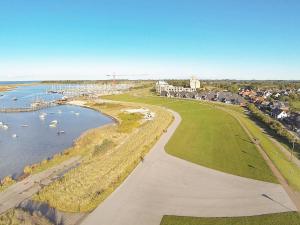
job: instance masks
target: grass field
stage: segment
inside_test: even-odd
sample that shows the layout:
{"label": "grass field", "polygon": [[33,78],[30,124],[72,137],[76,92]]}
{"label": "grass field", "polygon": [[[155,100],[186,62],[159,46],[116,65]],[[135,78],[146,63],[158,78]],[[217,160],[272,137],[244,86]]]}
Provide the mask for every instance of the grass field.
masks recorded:
{"label": "grass field", "polygon": [[201,218],[189,217],[169,216],[164,216],[162,220],[160,225],[300,225],[300,217],[299,213],[293,212],[288,213],[284,213],[272,214],[257,216],[243,217],[221,218]]}
{"label": "grass field", "polygon": [[173,99],[162,98],[153,96],[147,96],[139,97],[136,95],[126,94],[124,95],[110,96],[106,98],[114,100],[146,103],[151,104],[165,106],[177,112],[181,115],[182,121],[180,125],[166,147],[166,151],[170,154],[197,164],[236,175],[271,182],[277,182],[269,168],[252,142],[234,117],[223,111],[218,109],[212,105],[201,104],[196,101],[192,101]]}

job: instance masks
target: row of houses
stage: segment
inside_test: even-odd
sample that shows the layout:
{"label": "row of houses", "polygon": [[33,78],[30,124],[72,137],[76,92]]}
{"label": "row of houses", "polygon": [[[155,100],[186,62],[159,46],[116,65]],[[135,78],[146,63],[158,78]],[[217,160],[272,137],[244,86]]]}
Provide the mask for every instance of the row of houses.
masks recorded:
{"label": "row of houses", "polygon": [[175,97],[180,98],[187,98],[203,100],[214,101],[223,102],[229,104],[236,104],[241,105],[245,103],[245,100],[240,95],[226,91],[223,91],[219,92],[215,91],[203,92],[199,91],[200,86],[200,82],[194,78],[193,77],[190,81],[190,86],[189,88],[179,87],[171,85],[164,81],[158,81],[156,84],[156,92],[161,96],[163,96],[171,98]]}
{"label": "row of houses", "polygon": [[173,97],[184,98],[198,99],[201,100],[216,101],[221,102],[229,104],[233,104],[244,105],[245,101],[242,97],[237,94],[229,92],[200,92],[194,91],[190,92],[186,91],[182,91],[178,92],[172,91],[166,92],[168,91],[162,91],[159,96],[163,96],[171,98]]}
{"label": "row of houses", "polygon": [[[266,90],[260,90],[256,91],[250,88],[241,88],[238,94],[244,98],[246,100],[251,103],[253,103],[261,110],[268,114],[277,119],[283,119],[289,116],[288,111],[289,113],[289,104],[286,102],[278,100],[273,100],[277,98],[282,94],[290,93],[286,90],[282,91],[278,91]],[[273,96],[272,100],[271,100],[270,96]]]}
{"label": "row of houses", "polygon": [[288,96],[292,93],[296,93],[300,90],[261,90],[255,91],[250,88],[241,88],[239,91],[239,95],[249,102],[255,104],[260,110],[269,115],[282,122],[285,126],[291,130],[296,131],[300,136],[300,112],[291,112],[290,110],[289,103],[284,101],[279,100],[280,96]]}

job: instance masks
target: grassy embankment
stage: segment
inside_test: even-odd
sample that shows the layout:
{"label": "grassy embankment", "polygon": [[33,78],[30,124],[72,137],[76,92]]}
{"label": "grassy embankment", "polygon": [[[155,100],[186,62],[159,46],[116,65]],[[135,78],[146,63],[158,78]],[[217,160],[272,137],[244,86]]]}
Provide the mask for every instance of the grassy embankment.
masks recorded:
{"label": "grassy embankment", "polygon": [[272,214],[257,216],[241,217],[223,218],[202,218],[190,217],[168,216],[164,216],[162,220],[160,225],[217,225],[300,225],[300,217],[299,213],[293,212],[284,213]]}
{"label": "grassy embankment", "polygon": [[54,182],[40,191],[33,199],[36,200],[46,202],[51,206],[63,211],[72,212],[86,212],[92,210],[112,192],[125,179],[141,160],[141,156],[145,155],[163,132],[164,129],[172,122],[172,114],[156,106],[148,106],[150,110],[156,113],[156,117],[151,121],[146,121],[141,124],[141,116],[138,114],[127,114],[120,111],[125,108],[137,108],[142,104],[113,104],[109,103],[99,104],[92,104],[91,102],[90,106],[107,114],[111,115],[119,120],[119,125],[106,127],[102,129],[94,135],[84,138],[75,148],[84,149],[85,155],[80,165],[66,174],[60,179]]}
{"label": "grassy embankment", "polygon": [[166,146],[166,151],[170,154],[189,161],[211,168],[236,175],[271,182],[277,182],[272,173],[256,148],[240,125],[232,116],[225,112],[210,105],[199,104],[199,102],[174,99],[170,99],[151,96],[138,97],[138,95],[132,94],[126,94],[117,96],[108,96],[109,99],[134,102],[141,102],[156,105],[163,105],[179,113],[182,117],[182,121],[172,138]]}
{"label": "grassy embankment", "polygon": [[230,110],[230,114],[231,113],[235,116],[240,119],[240,120],[247,128],[254,137],[259,140],[260,145],[267,154],[274,164],[279,170],[291,187],[293,187],[296,191],[300,191],[300,168],[296,165],[290,161],[290,160],[269,138],[261,129],[261,128],[257,126],[255,122],[252,120],[240,110],[240,108],[232,106],[223,106]]}
{"label": "grassy embankment", "polygon": [[53,225],[48,220],[38,215],[33,214],[33,215],[20,209],[12,209],[0,215],[0,225]]}

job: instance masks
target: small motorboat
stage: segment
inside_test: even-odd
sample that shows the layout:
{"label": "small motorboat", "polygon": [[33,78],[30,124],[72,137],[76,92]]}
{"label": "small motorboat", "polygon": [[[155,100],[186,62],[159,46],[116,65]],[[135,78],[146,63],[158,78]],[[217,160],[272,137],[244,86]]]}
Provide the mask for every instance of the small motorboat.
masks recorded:
{"label": "small motorboat", "polygon": [[57,120],[53,120],[53,122],[52,120],[49,126],[50,127],[55,128],[57,126],[58,122]]}
{"label": "small motorboat", "polygon": [[52,124],[52,122],[49,126],[49,127],[54,128],[58,125],[56,124]]}
{"label": "small motorboat", "polygon": [[78,116],[81,114],[77,112],[76,111],[75,115]]}
{"label": "small motorboat", "polygon": [[18,99],[15,97],[12,98],[13,101],[17,101]]}
{"label": "small motorboat", "polygon": [[13,134],[12,137],[13,138],[17,138],[17,134]]}
{"label": "small motorboat", "polygon": [[57,120],[53,120],[52,122],[51,120],[51,124],[57,124],[59,122]]}
{"label": "small motorboat", "polygon": [[66,132],[62,130],[57,132],[58,135],[63,134]]}
{"label": "small motorboat", "polygon": [[26,124],[22,124],[21,127],[28,127],[28,125]]}

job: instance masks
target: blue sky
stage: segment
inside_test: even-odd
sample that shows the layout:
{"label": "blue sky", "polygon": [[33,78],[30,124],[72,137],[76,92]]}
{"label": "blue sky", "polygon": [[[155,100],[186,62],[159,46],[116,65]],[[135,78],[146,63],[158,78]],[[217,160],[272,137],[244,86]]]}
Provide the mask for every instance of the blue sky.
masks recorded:
{"label": "blue sky", "polygon": [[296,0],[206,0],[164,0],[116,0],[112,1],[104,0],[50,0],[46,1],[36,0],[0,0],[0,80],[65,79],[104,79],[106,74],[132,74],[129,78],[139,78],[138,74],[144,74],[143,78],[186,78],[192,75],[205,79],[300,79],[300,1]]}

